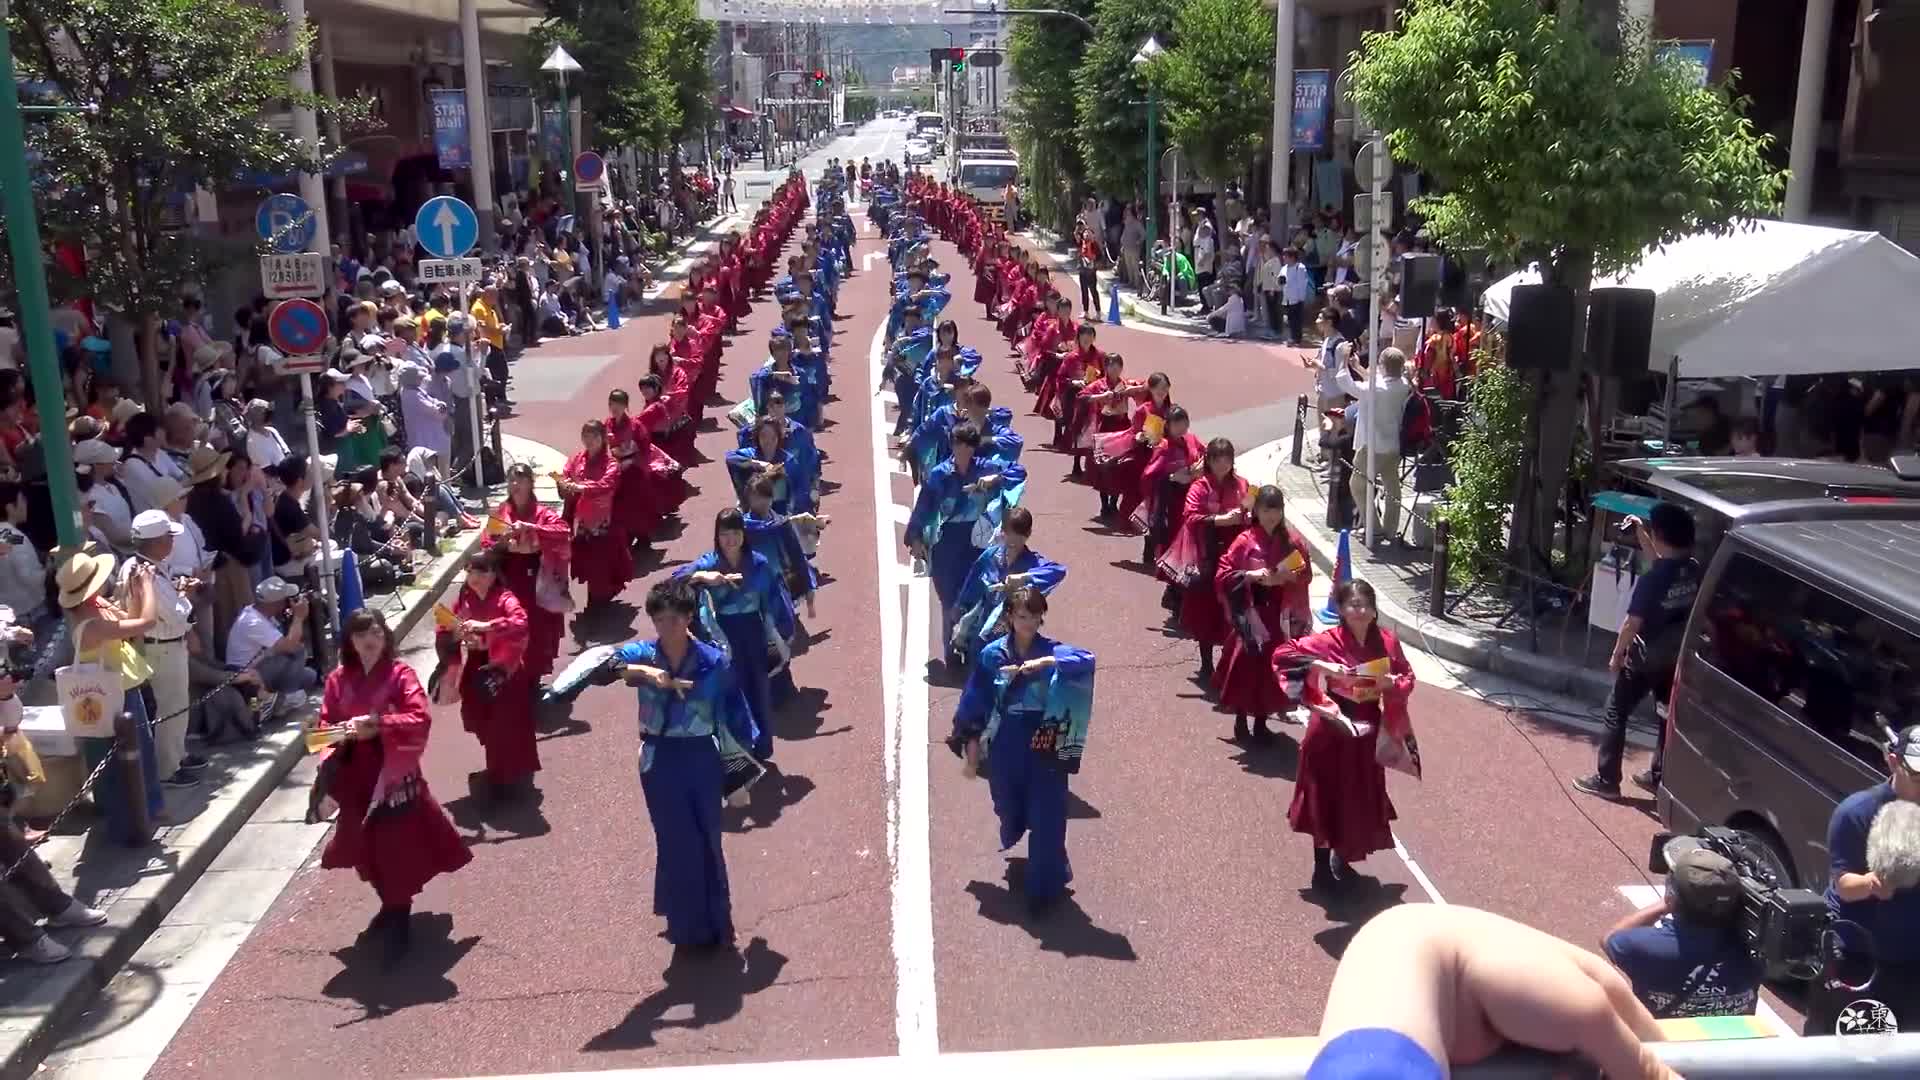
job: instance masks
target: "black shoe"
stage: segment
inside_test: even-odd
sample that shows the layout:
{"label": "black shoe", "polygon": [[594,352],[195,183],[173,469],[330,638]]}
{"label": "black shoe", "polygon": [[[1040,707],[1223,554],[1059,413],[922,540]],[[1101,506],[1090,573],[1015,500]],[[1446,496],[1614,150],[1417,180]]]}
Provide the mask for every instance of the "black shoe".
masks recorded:
{"label": "black shoe", "polygon": [[1311,891],[1324,894],[1330,894],[1338,891],[1340,883],[1337,877],[1328,865],[1316,863],[1309,885]]}
{"label": "black shoe", "polygon": [[1634,773],[1631,779],[1635,785],[1649,792],[1657,792],[1661,779],[1660,774],[1649,769]]}
{"label": "black shoe", "polygon": [[1247,722],[1247,718],[1242,714],[1236,714],[1233,741],[1243,743],[1250,741],[1252,737]]}
{"label": "black shoe", "polygon": [[196,755],[188,755],[179,762],[179,769],[189,771],[198,771],[207,768],[210,764],[209,760]]}
{"label": "black shoe", "polygon": [[183,767],[162,781],[163,786],[178,789],[189,789],[197,787],[200,783],[200,778]]}
{"label": "black shoe", "polygon": [[1258,743],[1268,743],[1274,739],[1276,732],[1270,727],[1266,716],[1262,715],[1257,719],[1252,736],[1254,741]]}
{"label": "black shoe", "polygon": [[1595,796],[1610,799],[1618,799],[1621,794],[1618,784],[1606,780],[1597,773],[1577,778],[1573,782],[1573,786],[1580,791]]}

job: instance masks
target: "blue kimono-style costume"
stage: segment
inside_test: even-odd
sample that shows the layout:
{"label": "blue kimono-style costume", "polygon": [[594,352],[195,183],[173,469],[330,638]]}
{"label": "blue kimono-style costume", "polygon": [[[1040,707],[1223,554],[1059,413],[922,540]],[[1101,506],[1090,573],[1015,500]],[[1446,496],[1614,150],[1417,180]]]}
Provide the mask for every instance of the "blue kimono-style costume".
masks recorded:
{"label": "blue kimono-style costume", "polygon": [[811,374],[797,358],[790,358],[791,373],[796,377],[793,381],[776,377],[775,361],[770,357],[762,366],[749,374],[749,388],[756,416],[767,413],[766,398],[771,391],[778,390],[786,402],[789,416],[811,430],[818,429],[821,405],[817,386],[813,384]]}
{"label": "blue kimono-style costume", "polygon": [[[781,514],[811,513],[814,508],[814,490],[816,475],[811,461],[798,449],[790,445],[782,448],[774,461],[783,466],[783,471],[772,478],[774,509]],[[759,472],[752,464],[764,460],[755,446],[727,451],[725,461],[740,504],[746,505],[746,486]]]}
{"label": "blue kimono-style costume", "polygon": [[912,430],[913,412],[919,391],[919,382],[923,366],[928,363],[933,351],[935,336],[930,328],[920,327],[895,340],[888,346],[890,357],[891,382],[896,395],[898,412],[894,434],[901,435]]}
{"label": "blue kimono-style costume", "polygon": [[748,549],[740,566],[728,565],[717,552],[709,552],[674,573],[676,579],[704,571],[743,574],[741,585],[700,586],[704,601],[700,630],[715,645],[726,649],[740,692],[744,695],[758,738],[750,745],[754,756],[764,761],[772,757],[771,713],[773,706],[772,676],[776,667],[784,671],[790,641],[795,631],[792,602],[774,567],[761,555]]}
{"label": "blue kimono-style costume", "polygon": [[[953,403],[941,406],[916,427],[910,449],[919,475],[923,475],[934,466],[951,455],[951,432],[966,417]],[[1011,410],[1002,406],[990,406],[984,423],[980,425],[983,440],[975,453],[1003,465],[1018,460],[1024,446],[1024,439],[1014,430]]]}
{"label": "blue kimono-style costume", "polygon": [[[819,475],[819,456],[812,432],[790,416],[785,419],[785,429],[782,433],[782,448],[799,455],[812,475]],[[758,417],[755,422],[743,425],[737,430],[737,446],[741,449],[751,449],[754,445],[754,434]]]}
{"label": "blue kimono-style costume", "polygon": [[918,309],[927,325],[931,327],[952,297],[945,289],[937,289],[930,286],[922,292],[929,293],[915,301],[903,278],[899,282],[895,296],[890,309],[887,327],[887,335],[890,339],[898,334],[909,309]]}
{"label": "blue kimono-style costume", "polygon": [[659,667],[695,685],[684,693],[645,685],[638,688],[638,716],[641,739],[640,780],[655,838],[654,911],[666,919],[666,938],[675,945],[701,946],[724,943],[733,937],[727,876],[722,847],[722,804],[726,773],[760,737],[725,652],[699,640],[691,640],[679,666],[670,664],[655,641],[630,642],[614,653],[621,663]]}
{"label": "blue kimono-style costume", "polygon": [[[926,544],[931,581],[942,606],[942,643],[950,641],[957,613],[956,606],[968,573],[992,538],[1006,509],[1018,504],[1026,477],[1024,467],[1017,462],[1002,464],[977,455],[964,473],[957,472],[952,458],[930,469],[923,478],[906,528],[906,538]],[[967,491],[968,487],[989,476],[1000,476],[999,483],[983,490]]]}
{"label": "blue kimono-style costume", "polygon": [[[1043,901],[1060,895],[1073,877],[1066,849],[1068,776],[1079,769],[1092,709],[1095,658],[1092,653],[1037,635],[1026,650],[1019,650],[1011,634],[994,639],[981,650],[956,710],[950,744],[959,753],[970,738],[980,738],[1002,850],[1011,849],[1024,834],[1029,842],[1024,887],[1030,901]],[[1055,658],[1055,666],[1032,675],[1010,676],[1001,669],[1046,656]]]}
{"label": "blue kimono-style costume", "polygon": [[797,529],[787,515],[772,510],[766,517],[747,512],[743,514],[748,547],[766,559],[787,587],[790,598],[815,591],[818,586],[818,575],[801,542]]}
{"label": "blue kimono-style costume", "polygon": [[959,614],[947,647],[970,664],[991,640],[1008,632],[1002,624],[1007,593],[992,590],[1015,574],[1026,575],[1024,586],[1047,596],[1067,578],[1067,568],[1025,548],[1010,566],[1007,562],[1004,542],[996,542],[981,554],[970,570],[956,604]]}

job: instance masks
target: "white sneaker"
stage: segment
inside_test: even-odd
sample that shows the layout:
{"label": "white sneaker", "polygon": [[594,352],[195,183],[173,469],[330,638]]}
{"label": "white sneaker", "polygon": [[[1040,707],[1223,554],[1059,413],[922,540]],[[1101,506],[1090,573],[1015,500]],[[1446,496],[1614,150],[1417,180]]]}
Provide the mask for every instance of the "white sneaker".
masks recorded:
{"label": "white sneaker", "polygon": [[272,692],[263,690],[256,701],[255,708],[257,715],[263,718],[276,715],[278,704],[279,696]]}
{"label": "white sneaker", "polygon": [[305,708],[307,704],[307,695],[304,691],[294,690],[279,693],[276,715],[285,716],[295,713]]}
{"label": "white sneaker", "polygon": [[104,910],[92,908],[74,899],[65,910],[49,918],[45,924],[49,927],[59,928],[99,926],[107,921],[108,915]]}
{"label": "white sneaker", "polygon": [[34,964],[56,964],[71,957],[71,950],[49,936],[43,934],[30,945],[17,953],[18,957]]}

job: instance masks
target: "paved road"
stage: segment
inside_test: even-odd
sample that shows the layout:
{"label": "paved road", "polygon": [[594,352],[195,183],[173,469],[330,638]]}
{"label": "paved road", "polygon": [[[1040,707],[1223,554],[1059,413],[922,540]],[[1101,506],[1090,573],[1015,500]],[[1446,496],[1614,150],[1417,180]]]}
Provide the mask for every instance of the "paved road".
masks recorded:
{"label": "paved road", "polygon": [[[347,949],[371,912],[371,896],[350,874],[302,871],[187,1021],[151,1076],[407,1077],[1229,1038],[1310,1033],[1340,950],[1363,920],[1392,902],[1435,899],[1489,906],[1584,943],[1629,909],[1618,887],[1646,882],[1637,869],[1654,826],[1645,803],[1607,805],[1567,794],[1593,754],[1585,736],[1427,684],[1413,701],[1428,773],[1426,782],[1391,781],[1405,852],[1379,854],[1362,866],[1378,881],[1355,900],[1329,907],[1303,893],[1311,855],[1285,825],[1296,747],[1238,748],[1193,681],[1194,650],[1162,629],[1157,587],[1138,571],[1138,539],[1113,535],[1091,520],[1095,494],[1063,482],[1065,459],[1029,450],[1036,548],[1071,567],[1047,629],[1100,655],[1097,719],[1068,838],[1077,873],[1072,901],[1031,922],[1010,890],[983,783],[965,779],[942,744],[956,692],[923,677],[932,613],[928,586],[898,565],[908,481],[876,458],[885,408],[871,398],[870,349],[887,300],[879,266],[844,286],[833,358],[838,399],[822,432],[833,520],[818,561],[828,579],[797,670],[802,697],[777,723],[779,770],[730,821],[727,853],[744,958],[673,967],[650,907],[652,851],[635,773],[632,698],[616,687],[587,693],[567,715],[547,718],[538,809],[490,818],[462,796],[481,755],[450,712],[440,714],[425,768],[473,844],[475,862],[430,886],[417,905],[416,954],[402,971],[384,976]],[[1282,349],[1102,328],[1102,341],[1144,370],[1167,370],[1203,436],[1223,425],[1281,433],[1308,378]],[[618,331],[547,344],[523,360],[517,434],[566,447],[613,386],[631,386],[664,324],[644,316]],[[733,432],[705,432],[683,528],[659,541],[659,565],[625,594],[631,604],[656,574],[698,555],[730,490],[718,460]],[[1000,340],[973,304],[957,298],[948,310],[988,359],[983,375],[1035,447],[1046,425],[1025,413]],[[774,314],[762,303],[729,348],[721,393],[740,395]],[[645,618],[623,608],[621,617],[576,629],[566,651],[644,631]],[[881,247],[864,233],[855,259]]]}

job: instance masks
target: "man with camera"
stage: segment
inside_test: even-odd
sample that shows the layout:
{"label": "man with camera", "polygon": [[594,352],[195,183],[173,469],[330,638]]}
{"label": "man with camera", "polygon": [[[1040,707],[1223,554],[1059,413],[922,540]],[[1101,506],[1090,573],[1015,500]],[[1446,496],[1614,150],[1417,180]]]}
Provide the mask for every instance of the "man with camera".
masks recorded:
{"label": "man with camera", "polygon": [[[1655,503],[1644,522],[1633,516],[1625,520],[1641,550],[1654,556],[1653,565],[1635,582],[1609,663],[1614,682],[1604,709],[1605,724],[1595,773],[1573,780],[1575,788],[1603,798],[1618,798],[1629,718],[1650,692],[1664,700],[1669,694],[1686,624],[1700,585],[1702,571],[1692,555],[1695,530],[1692,516],[1678,504]],[[1659,785],[1662,747],[1657,745],[1651,768],[1632,777],[1636,784],[1651,791]]]}
{"label": "man with camera", "polygon": [[1830,873],[1826,896],[1844,955],[1828,964],[1827,976],[1817,981],[1810,996],[1805,1032],[1808,1036],[1873,1031],[1885,1019],[1874,1006],[1882,1006],[1902,1031],[1920,1029],[1920,881],[1915,881],[1920,862],[1920,814],[1912,805],[1920,802],[1920,723],[1896,733],[1887,751],[1888,782],[1857,792],[1838,803],[1830,819],[1828,834]]}
{"label": "man with camera", "polygon": [[1667,847],[1668,874],[1664,899],[1623,918],[1605,937],[1602,950],[1629,980],[1636,996],[1657,1019],[1754,1014],[1763,969],[1746,940],[1742,924],[1743,891],[1735,864],[1727,857],[1682,836]]}
{"label": "man with camera", "polygon": [[318,676],[308,664],[309,654],[305,638],[310,599],[293,584],[275,575],[263,579],[255,590],[256,602],[241,612],[230,632],[225,660],[229,669],[252,671],[274,702],[262,711],[275,711],[283,715],[306,706],[308,693],[317,685]]}

